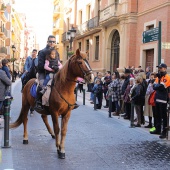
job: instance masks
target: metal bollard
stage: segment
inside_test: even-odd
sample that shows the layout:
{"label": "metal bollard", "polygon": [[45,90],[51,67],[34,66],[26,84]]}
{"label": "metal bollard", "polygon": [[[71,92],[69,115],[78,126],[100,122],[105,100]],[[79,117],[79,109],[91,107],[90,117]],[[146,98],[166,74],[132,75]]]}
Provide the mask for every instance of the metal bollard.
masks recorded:
{"label": "metal bollard", "polygon": [[83,105],[85,105],[85,89],[83,89]]}
{"label": "metal bollard", "polygon": [[77,102],[77,97],[78,89],[77,88],[75,90],[76,100]]}
{"label": "metal bollard", "polygon": [[109,118],[113,117],[111,116],[112,108],[112,96],[109,96]]}
{"label": "metal bollard", "polygon": [[135,127],[134,120],[134,104],[135,103],[131,102],[131,111],[130,124],[130,128],[134,128]]}
{"label": "metal bollard", "polygon": [[11,99],[5,99],[4,104],[4,146],[1,147],[4,148],[9,148],[12,146],[9,146],[9,127],[10,113],[10,109]]}
{"label": "metal bollard", "polygon": [[96,99],[96,93],[94,93],[94,110],[97,110]]}
{"label": "metal bollard", "polygon": [[170,140],[170,129],[169,120],[170,116],[169,118],[170,114],[170,104],[168,104],[167,111],[167,125],[166,134],[166,138],[169,142]]}

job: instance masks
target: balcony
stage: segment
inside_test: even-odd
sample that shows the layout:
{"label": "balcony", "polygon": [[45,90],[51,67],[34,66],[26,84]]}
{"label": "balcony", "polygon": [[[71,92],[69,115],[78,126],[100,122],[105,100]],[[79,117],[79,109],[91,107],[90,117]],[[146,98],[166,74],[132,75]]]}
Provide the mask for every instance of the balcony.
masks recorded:
{"label": "balcony", "polygon": [[0,47],[0,59],[2,59],[6,57],[7,55],[7,48],[5,47]]}
{"label": "balcony", "polygon": [[57,5],[57,7],[56,5],[53,13],[53,17],[58,17],[60,14],[60,6]]}
{"label": "balcony", "polygon": [[[109,20],[116,21],[118,20],[118,16],[120,13],[120,4],[115,3],[113,4],[112,4],[100,11],[100,21],[99,19],[100,24],[105,22]],[[119,10],[119,14],[118,12]]]}
{"label": "balcony", "polygon": [[60,27],[60,23],[58,19],[53,25],[53,32],[55,32],[59,31]]}
{"label": "balcony", "polygon": [[6,35],[4,36],[8,37],[8,33],[7,29],[1,26],[0,29],[0,35],[3,35],[1,36]]}
{"label": "balcony", "polygon": [[62,38],[61,42],[64,42],[68,40],[67,36],[67,32],[65,32],[62,34]]}
{"label": "balcony", "polygon": [[85,35],[83,34],[87,35],[85,34],[90,34],[98,31],[101,30],[98,26],[99,26],[99,20],[98,16],[96,17],[95,17],[78,26],[76,34],[76,36]]}

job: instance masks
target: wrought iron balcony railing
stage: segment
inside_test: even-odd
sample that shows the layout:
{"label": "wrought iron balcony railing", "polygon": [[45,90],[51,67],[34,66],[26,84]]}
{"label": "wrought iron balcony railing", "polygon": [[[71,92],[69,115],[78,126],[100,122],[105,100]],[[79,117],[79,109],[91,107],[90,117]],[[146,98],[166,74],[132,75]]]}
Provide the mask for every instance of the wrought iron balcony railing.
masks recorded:
{"label": "wrought iron balcony railing", "polygon": [[0,28],[1,32],[5,34],[6,38],[8,35],[8,33],[7,29],[2,26]]}
{"label": "wrought iron balcony railing", "polygon": [[4,53],[7,54],[7,48],[5,47],[0,47],[0,53]]}
{"label": "wrought iron balcony railing", "polygon": [[77,30],[76,35],[81,35],[88,31],[91,31],[89,30],[94,29],[99,26],[99,20],[98,16],[97,16],[93,18],[80,25],[79,25]]}
{"label": "wrought iron balcony railing", "polygon": [[67,39],[67,32],[64,32],[62,35],[62,42],[65,42]]}

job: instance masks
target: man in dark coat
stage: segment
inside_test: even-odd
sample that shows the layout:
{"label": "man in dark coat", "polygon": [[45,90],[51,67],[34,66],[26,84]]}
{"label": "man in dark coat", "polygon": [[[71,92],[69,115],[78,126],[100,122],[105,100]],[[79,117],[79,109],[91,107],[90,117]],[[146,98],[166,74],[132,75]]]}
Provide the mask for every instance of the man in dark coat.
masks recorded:
{"label": "man in dark coat", "polygon": [[4,72],[1,68],[1,61],[0,64],[0,110],[3,104],[3,102],[5,99],[6,88],[12,84],[11,80],[8,78],[5,72],[5,70]]}
{"label": "man in dark coat", "polygon": [[[49,35],[47,40],[47,44],[46,47],[38,52],[38,79],[40,84],[38,88],[37,89],[37,93],[36,104],[35,109],[40,110],[42,110],[43,109],[41,104],[41,100],[42,94],[40,92],[42,89],[43,84],[45,77],[45,70],[44,68],[46,57],[47,54],[49,49],[55,49],[56,41],[56,40],[55,36],[51,35]],[[56,50],[56,58],[60,61],[59,53]]]}

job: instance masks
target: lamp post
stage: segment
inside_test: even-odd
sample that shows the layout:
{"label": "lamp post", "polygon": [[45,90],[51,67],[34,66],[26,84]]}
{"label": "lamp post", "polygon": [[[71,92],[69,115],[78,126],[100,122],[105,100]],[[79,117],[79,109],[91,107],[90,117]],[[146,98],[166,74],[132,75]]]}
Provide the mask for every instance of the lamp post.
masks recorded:
{"label": "lamp post", "polygon": [[13,56],[12,60],[13,64],[12,79],[12,82],[15,82],[14,77],[14,54],[16,50],[16,48],[13,44],[12,46]]}
{"label": "lamp post", "polygon": [[75,37],[76,30],[72,25],[71,31],[70,29],[67,33],[69,42],[70,42],[70,50],[72,50],[72,44],[73,40]]}

